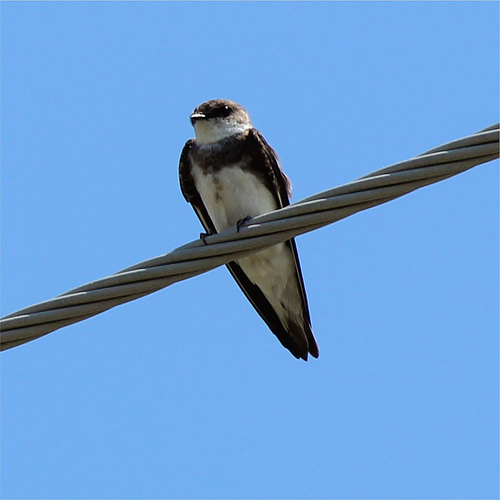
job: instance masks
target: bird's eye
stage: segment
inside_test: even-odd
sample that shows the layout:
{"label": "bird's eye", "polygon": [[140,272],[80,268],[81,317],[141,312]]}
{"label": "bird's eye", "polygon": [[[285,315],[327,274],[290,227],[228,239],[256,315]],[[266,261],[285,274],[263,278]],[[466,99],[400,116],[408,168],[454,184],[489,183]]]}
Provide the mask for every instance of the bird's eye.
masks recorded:
{"label": "bird's eye", "polygon": [[232,112],[232,108],[230,106],[226,105],[225,105],[221,107],[220,112],[220,116],[225,117],[229,116]]}

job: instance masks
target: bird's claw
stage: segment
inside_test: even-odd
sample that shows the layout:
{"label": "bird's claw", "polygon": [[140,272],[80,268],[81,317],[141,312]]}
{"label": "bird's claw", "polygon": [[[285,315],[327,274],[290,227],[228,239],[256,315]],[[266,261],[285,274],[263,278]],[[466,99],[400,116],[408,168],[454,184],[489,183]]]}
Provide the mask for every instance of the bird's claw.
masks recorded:
{"label": "bird's claw", "polygon": [[247,216],[239,220],[238,221],[236,225],[237,229],[238,234],[239,233],[242,226],[252,218],[249,216]]}
{"label": "bird's claw", "polygon": [[200,233],[200,238],[203,242],[205,246],[206,245],[208,244],[206,240],[207,237],[211,235],[208,233]]}

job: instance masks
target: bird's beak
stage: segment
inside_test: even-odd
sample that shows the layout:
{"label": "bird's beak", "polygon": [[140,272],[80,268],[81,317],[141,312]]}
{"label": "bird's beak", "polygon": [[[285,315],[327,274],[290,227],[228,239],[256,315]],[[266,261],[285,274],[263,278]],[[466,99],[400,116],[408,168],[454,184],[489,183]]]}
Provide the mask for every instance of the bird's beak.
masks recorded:
{"label": "bird's beak", "polygon": [[191,113],[190,119],[193,126],[194,126],[195,122],[206,118],[206,115],[202,113],[193,113],[192,115]]}

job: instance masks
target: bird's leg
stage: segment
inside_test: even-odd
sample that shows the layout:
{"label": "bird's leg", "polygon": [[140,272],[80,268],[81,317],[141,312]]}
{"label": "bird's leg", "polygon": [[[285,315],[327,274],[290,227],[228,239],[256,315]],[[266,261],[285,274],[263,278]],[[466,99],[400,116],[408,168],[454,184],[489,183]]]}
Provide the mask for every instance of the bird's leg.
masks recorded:
{"label": "bird's leg", "polygon": [[252,218],[253,217],[247,216],[243,218],[239,219],[236,225],[237,229],[238,234],[239,233],[242,226]]}

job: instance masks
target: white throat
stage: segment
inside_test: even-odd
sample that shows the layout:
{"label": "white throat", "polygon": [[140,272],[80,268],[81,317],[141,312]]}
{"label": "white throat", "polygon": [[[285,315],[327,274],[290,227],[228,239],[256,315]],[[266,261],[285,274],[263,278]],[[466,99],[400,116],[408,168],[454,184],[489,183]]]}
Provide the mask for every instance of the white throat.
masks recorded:
{"label": "white throat", "polygon": [[241,133],[253,127],[251,123],[240,123],[218,119],[212,119],[210,120],[200,120],[195,122],[194,126],[197,142],[202,145],[206,145],[213,144],[227,138]]}

